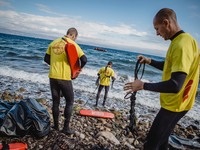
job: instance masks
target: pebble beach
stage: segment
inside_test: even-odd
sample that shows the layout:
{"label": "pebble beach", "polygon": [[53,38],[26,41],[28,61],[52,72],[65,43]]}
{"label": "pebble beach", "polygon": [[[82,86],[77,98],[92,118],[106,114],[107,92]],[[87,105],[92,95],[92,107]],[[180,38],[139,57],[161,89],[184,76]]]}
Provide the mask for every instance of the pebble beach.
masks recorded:
{"label": "pebble beach", "polygon": [[[120,110],[120,109],[101,107],[94,108],[92,102],[86,102],[80,99],[75,99],[72,119],[70,124],[71,128],[75,130],[75,134],[70,136],[62,133],[51,128],[49,134],[46,136],[41,138],[37,138],[30,135],[27,135],[23,137],[0,137],[0,142],[4,141],[8,143],[15,142],[24,142],[28,144],[28,149],[33,150],[127,150],[142,150],[143,145],[146,136],[154,118],[158,110],[136,103],[135,109],[137,121],[136,122],[136,129],[133,134],[126,129],[129,124],[129,108]],[[26,88],[24,84],[23,80],[16,80],[9,77],[6,78],[1,76],[0,86],[2,87],[0,93],[0,99],[2,100],[11,102],[23,100],[23,99],[28,97],[34,99],[44,107],[46,108],[49,113],[51,117],[51,125],[52,122],[51,104],[48,99],[43,95],[48,94],[49,96],[49,91],[41,90],[46,88],[36,87],[32,85],[36,83],[25,84],[26,86],[35,88]],[[180,136],[191,139],[200,136],[200,129],[199,131],[200,124],[200,120],[195,120],[185,115],[177,125],[173,133]],[[98,118],[85,116],[81,116],[79,112],[82,109],[87,109],[89,108],[104,111],[111,112],[115,114],[115,118],[111,119]],[[64,109],[62,105],[60,108],[60,129],[62,129],[64,119],[63,114]],[[79,95],[81,91],[76,90],[75,93]],[[143,109],[142,114],[136,113],[141,111]],[[189,150],[193,148],[185,147]]]}

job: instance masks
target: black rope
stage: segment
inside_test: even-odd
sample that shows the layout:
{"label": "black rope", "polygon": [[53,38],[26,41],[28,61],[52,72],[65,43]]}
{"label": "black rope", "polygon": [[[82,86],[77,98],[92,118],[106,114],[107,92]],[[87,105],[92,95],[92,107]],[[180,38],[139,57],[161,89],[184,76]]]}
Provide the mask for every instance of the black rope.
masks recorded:
{"label": "black rope", "polygon": [[[133,92],[131,93],[127,93],[124,98],[125,99],[126,99],[130,98],[131,104],[131,108],[129,112],[130,112],[130,122],[127,129],[130,131],[131,131],[131,132],[133,135],[136,130],[136,118],[135,111],[135,107],[136,93],[138,92]],[[144,63],[143,66],[142,72],[140,78],[138,78],[138,75],[142,64],[138,63],[140,62],[140,59],[139,59],[136,64],[134,72],[135,81],[137,79],[142,79],[144,73],[145,65]]]}
{"label": "black rope", "polygon": [[135,74],[135,80],[138,79],[142,79],[144,72],[145,66],[145,62],[143,65],[142,73],[140,77],[141,78],[138,78],[138,74],[140,70],[142,64],[138,62],[140,62],[140,59],[139,59],[136,64],[135,69],[134,76]]}

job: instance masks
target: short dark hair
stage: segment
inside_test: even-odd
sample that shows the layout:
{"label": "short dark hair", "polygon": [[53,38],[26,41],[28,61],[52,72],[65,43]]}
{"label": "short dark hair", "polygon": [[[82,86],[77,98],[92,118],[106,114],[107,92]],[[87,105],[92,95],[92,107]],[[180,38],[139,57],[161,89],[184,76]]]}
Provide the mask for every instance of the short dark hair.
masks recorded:
{"label": "short dark hair", "polygon": [[174,12],[175,11],[169,8],[161,8],[163,9],[159,10],[155,16],[155,19],[160,23],[165,19],[169,19],[167,20],[171,19],[175,21],[177,21],[176,13]]}
{"label": "short dark hair", "polygon": [[110,60],[107,64],[108,65],[112,65],[113,64]]}
{"label": "short dark hair", "polygon": [[72,27],[68,29],[67,34],[67,35],[71,34],[75,34],[75,36],[78,36],[78,32],[76,28]]}

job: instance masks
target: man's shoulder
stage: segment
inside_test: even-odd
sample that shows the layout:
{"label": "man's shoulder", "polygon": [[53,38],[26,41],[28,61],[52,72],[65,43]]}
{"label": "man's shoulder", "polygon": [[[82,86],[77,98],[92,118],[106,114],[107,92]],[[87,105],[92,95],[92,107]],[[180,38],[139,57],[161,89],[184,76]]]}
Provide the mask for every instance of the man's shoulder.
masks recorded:
{"label": "man's shoulder", "polygon": [[100,70],[106,69],[105,68],[105,67],[101,67]]}
{"label": "man's shoulder", "polygon": [[101,71],[105,70],[105,67],[102,67],[98,70]]}
{"label": "man's shoulder", "polygon": [[62,38],[61,37],[56,39],[55,39],[49,44],[53,44],[59,41],[61,41]]}
{"label": "man's shoulder", "polygon": [[191,34],[187,33],[182,33],[184,34],[180,34],[180,38],[183,39],[181,38],[188,39],[194,39],[194,38]]}
{"label": "man's shoulder", "polygon": [[111,68],[108,68],[113,72],[115,71]]}

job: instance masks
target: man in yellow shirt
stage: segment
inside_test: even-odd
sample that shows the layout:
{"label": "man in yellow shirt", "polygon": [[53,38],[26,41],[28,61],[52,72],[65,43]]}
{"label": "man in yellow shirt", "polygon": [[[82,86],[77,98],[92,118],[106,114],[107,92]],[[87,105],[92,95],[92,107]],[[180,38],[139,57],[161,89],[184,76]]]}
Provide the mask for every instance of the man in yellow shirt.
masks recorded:
{"label": "man in yellow shirt", "polygon": [[171,43],[168,49],[166,56],[165,61],[158,61],[139,55],[138,58],[140,61],[140,63],[146,63],[159,69],[163,71],[162,77],[162,81],[157,83],[145,83],[140,80],[135,80],[134,82],[126,83],[124,87],[128,92],[132,92],[140,90],[148,90],[158,92],[160,92],[160,100],[161,108],[158,113],[155,119],[147,136],[146,141],[144,145],[144,150],[167,150],[168,146],[168,139],[175,126],[180,119],[191,109],[194,104],[196,93],[198,87],[199,79],[199,62],[200,58],[198,46],[196,40],[189,34],[184,32],[179,26],[177,21],[176,14],[172,9],[167,8],[163,8],[154,16],[153,24],[157,34],[161,36],[166,40],[171,40]]}
{"label": "man in yellow shirt", "polygon": [[53,102],[52,110],[53,116],[54,125],[53,128],[57,130],[59,130],[59,115],[60,95],[61,91],[66,101],[66,103],[64,113],[65,120],[64,122],[64,126],[62,130],[63,133],[68,134],[72,134],[75,132],[72,130],[70,130],[69,125],[72,112],[73,109],[74,97],[73,87],[71,79],[71,70],[70,65],[68,60],[69,56],[67,56],[65,49],[67,42],[71,44],[76,48],[72,49],[77,51],[78,58],[77,59],[79,58],[81,63],[80,66],[82,68],[84,67],[87,61],[87,59],[82,50],[79,46],[75,41],[77,39],[78,33],[76,29],[74,28],[69,28],[67,32],[66,36],[57,39],[50,43],[50,44],[46,52],[44,59],[45,62],[50,65],[49,77],[50,79],[50,85]]}
{"label": "man in yellow shirt", "polygon": [[98,102],[100,95],[101,92],[104,87],[105,89],[105,93],[103,103],[102,105],[105,106],[105,102],[108,94],[110,84],[110,80],[112,77],[112,81],[113,83],[115,79],[114,74],[114,70],[112,68],[112,62],[110,61],[108,62],[106,67],[103,67],[99,70],[97,76],[98,74],[98,81],[100,78],[100,83],[97,94],[96,98],[96,102],[95,106],[98,106]]}

